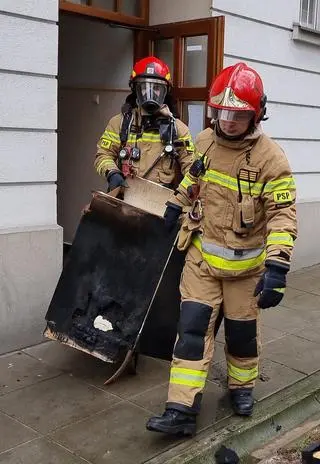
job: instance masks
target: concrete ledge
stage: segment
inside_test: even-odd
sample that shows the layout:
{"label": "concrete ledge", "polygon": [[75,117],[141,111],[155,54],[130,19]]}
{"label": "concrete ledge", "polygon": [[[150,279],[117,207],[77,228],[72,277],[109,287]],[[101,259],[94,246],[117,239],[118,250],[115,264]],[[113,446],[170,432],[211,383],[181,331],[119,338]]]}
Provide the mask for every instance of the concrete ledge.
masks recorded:
{"label": "concrete ledge", "polygon": [[211,427],[197,435],[194,439],[180,444],[159,456],[148,461],[148,464],[181,464],[185,463],[192,464],[215,464],[214,454],[222,444],[235,450],[241,458],[245,458],[255,449],[274,438],[300,424],[311,416],[320,411],[320,371],[317,372],[256,404],[253,418],[247,419],[235,416],[231,416],[218,422]]}

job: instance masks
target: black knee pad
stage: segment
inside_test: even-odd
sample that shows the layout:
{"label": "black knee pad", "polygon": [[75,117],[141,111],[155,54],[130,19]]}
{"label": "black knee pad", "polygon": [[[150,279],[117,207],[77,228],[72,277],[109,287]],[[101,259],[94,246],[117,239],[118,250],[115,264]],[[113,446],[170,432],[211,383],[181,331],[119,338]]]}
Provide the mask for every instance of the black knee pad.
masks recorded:
{"label": "black knee pad", "polygon": [[233,320],[225,318],[225,336],[228,352],[230,355],[241,358],[249,358],[258,356],[257,345],[257,324],[256,320]]}
{"label": "black knee pad", "polygon": [[208,305],[191,301],[182,301],[181,308],[180,319],[178,328],[179,338],[174,350],[174,355],[179,358],[182,359],[195,361],[203,359],[204,351],[204,340],[208,327],[213,308]]}

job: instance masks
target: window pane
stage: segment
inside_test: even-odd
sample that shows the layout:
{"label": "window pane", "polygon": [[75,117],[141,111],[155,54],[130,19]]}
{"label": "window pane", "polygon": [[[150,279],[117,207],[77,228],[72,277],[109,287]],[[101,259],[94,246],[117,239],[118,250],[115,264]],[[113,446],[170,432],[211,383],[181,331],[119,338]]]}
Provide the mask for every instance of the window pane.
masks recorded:
{"label": "window pane", "polygon": [[91,6],[111,11],[115,11],[115,1],[113,0],[91,0]]}
{"label": "window pane", "polygon": [[184,101],[183,104],[182,118],[185,123],[189,128],[193,139],[195,139],[196,135],[204,129],[205,125],[205,113],[206,103],[201,101]]}
{"label": "window pane", "polygon": [[174,70],[173,55],[173,51],[174,43],[173,39],[161,39],[163,40],[158,40],[154,41],[153,46],[153,55],[165,62],[169,67],[171,74],[171,78],[173,75]]}
{"label": "window pane", "polygon": [[208,36],[196,36],[194,37],[187,37],[184,42],[184,70],[183,74],[184,78],[183,83],[184,87],[205,87],[207,80],[207,52]]}
{"label": "window pane", "polygon": [[301,7],[301,23],[306,26],[313,28],[317,27],[316,26],[316,15],[317,3],[320,3],[316,0],[302,0]]}
{"label": "window pane", "polygon": [[127,15],[141,17],[140,4],[140,0],[122,0],[121,5],[121,11],[122,13]]}

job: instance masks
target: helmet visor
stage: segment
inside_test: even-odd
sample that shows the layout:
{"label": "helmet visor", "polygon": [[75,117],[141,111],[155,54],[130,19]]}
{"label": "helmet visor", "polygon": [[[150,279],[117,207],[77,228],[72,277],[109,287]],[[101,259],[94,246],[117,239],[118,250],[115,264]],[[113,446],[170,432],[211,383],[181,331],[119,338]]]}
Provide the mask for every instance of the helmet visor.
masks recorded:
{"label": "helmet visor", "polygon": [[255,114],[253,111],[241,110],[237,110],[219,109],[208,106],[208,116],[210,119],[217,120],[237,122],[248,122],[253,118]]}
{"label": "helmet visor", "polygon": [[167,92],[167,85],[164,81],[160,80],[152,79],[145,79],[141,80],[136,80],[136,92],[138,104],[141,106],[148,104],[153,104],[159,107],[163,105]]}

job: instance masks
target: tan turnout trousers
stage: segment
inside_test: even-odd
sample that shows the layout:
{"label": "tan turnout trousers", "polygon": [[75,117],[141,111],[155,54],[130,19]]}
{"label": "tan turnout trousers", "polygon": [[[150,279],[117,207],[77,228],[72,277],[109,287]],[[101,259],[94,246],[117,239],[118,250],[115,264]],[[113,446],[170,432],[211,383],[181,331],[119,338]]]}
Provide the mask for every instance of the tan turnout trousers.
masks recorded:
{"label": "tan turnout trousers", "polygon": [[183,412],[198,413],[207,375],[214,352],[214,326],[221,304],[223,303],[226,343],[225,347],[228,376],[228,384],[230,389],[242,387],[253,387],[258,374],[258,366],[260,347],[259,311],[254,295],[254,290],[263,270],[263,266],[251,271],[251,275],[242,278],[228,279],[218,277],[217,272],[204,261],[200,252],[192,244],[188,251],[180,285],[182,299],[180,319],[178,332],[171,369],[167,408],[173,407]]}

